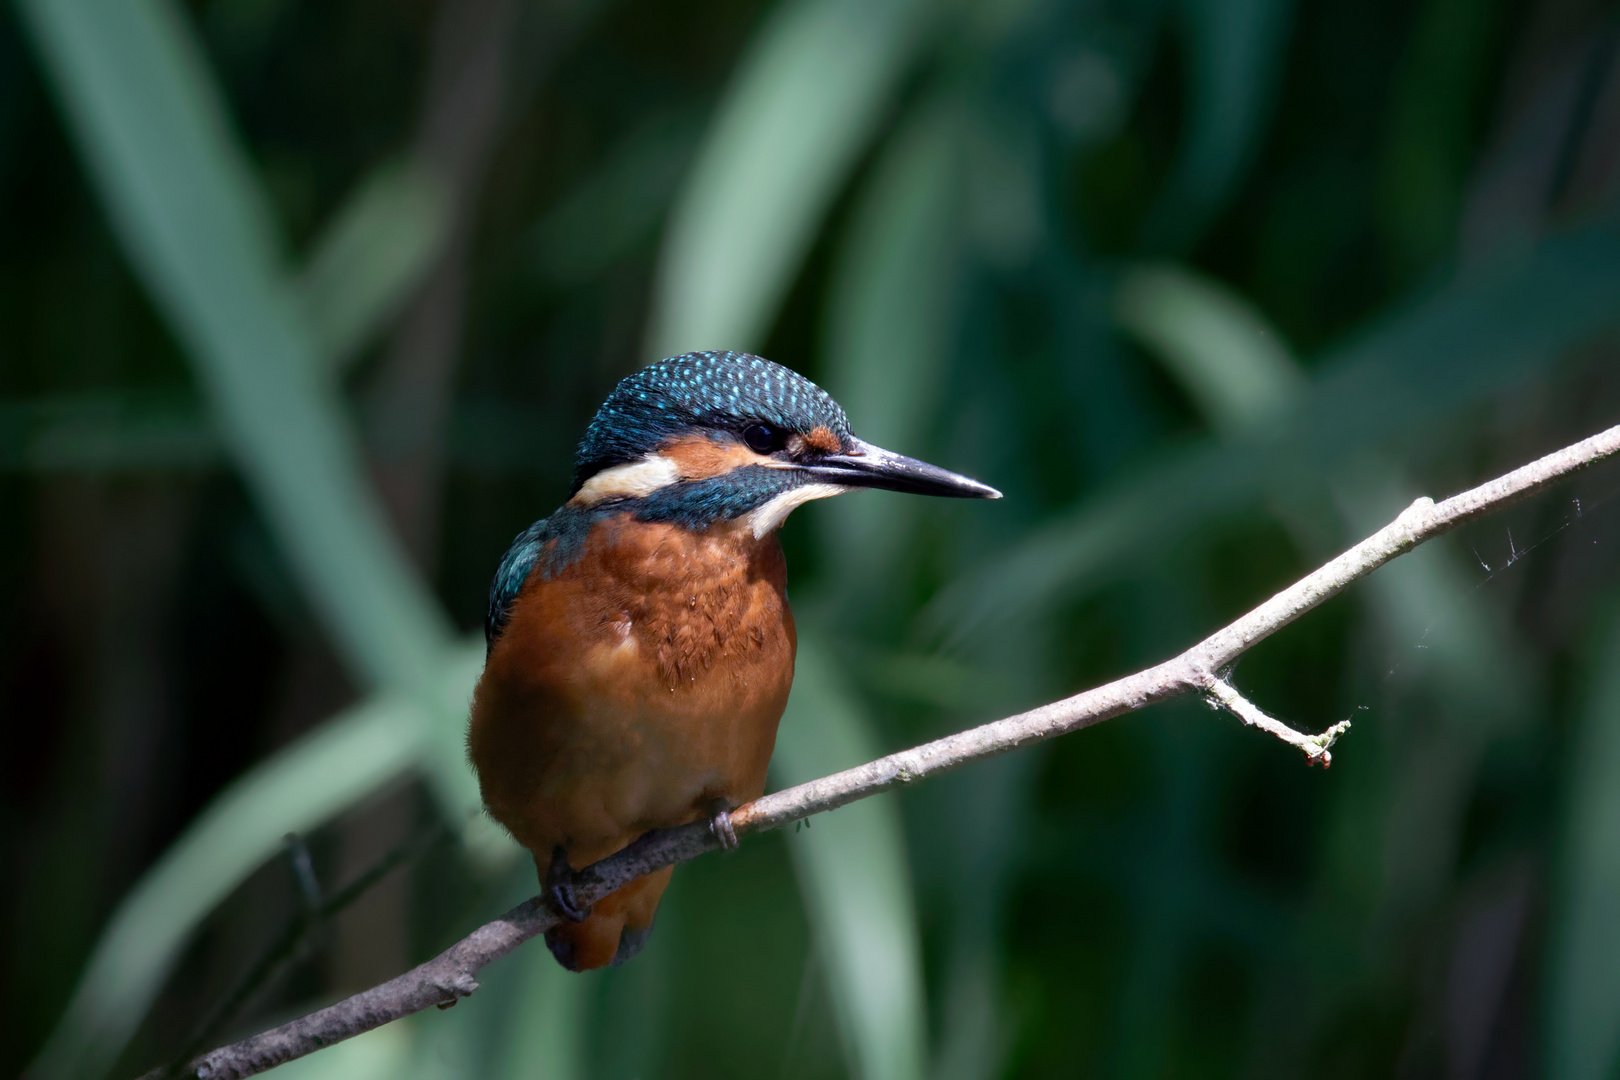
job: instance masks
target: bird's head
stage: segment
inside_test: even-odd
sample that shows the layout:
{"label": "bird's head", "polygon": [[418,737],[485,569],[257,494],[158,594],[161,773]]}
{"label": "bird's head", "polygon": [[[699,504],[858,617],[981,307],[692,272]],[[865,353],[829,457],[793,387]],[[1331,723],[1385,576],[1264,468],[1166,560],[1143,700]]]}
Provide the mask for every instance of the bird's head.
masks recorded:
{"label": "bird's head", "polygon": [[787,368],[755,356],[732,352],[700,352],[660,361],[622,380],[591,422],[577,452],[572,507],[593,508],[622,505],[642,520],[673,521],[696,529],[724,520],[745,520],[759,538],[779,526],[792,510],[805,502],[865,487],[947,497],[1000,498],[1000,492],[974,480],[866,443],[852,433],[844,410],[820,387]]}

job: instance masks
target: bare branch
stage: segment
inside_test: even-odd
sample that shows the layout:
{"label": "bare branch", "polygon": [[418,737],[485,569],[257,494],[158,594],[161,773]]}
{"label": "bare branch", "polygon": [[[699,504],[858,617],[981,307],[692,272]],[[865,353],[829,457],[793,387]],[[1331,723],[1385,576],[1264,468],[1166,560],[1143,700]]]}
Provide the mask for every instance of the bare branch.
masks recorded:
{"label": "bare branch", "polygon": [[[1072,697],[763,797],[731,813],[731,825],[739,835],[758,833],[944,772],[1058,736],[1178,696],[1195,692],[1305,752],[1310,762],[1330,763],[1329,746],[1350,727],[1346,720],[1315,736],[1306,736],[1267,716],[1216,674],[1249,648],[1399,555],[1468,521],[1503,508],[1620,451],[1620,425],[1438,504],[1419,498],[1391,524],[1180,655],[1157,666]],[[448,1007],[477,988],[476,972],[554,924],[556,917],[537,896],[476,931],[440,955],[393,980],[304,1017],[203,1056],[192,1064],[190,1074],[208,1080],[246,1077],[431,1006]],[[706,821],[649,834],[622,851],[578,872],[575,893],[581,903],[591,904],[642,875],[722,846]]]}

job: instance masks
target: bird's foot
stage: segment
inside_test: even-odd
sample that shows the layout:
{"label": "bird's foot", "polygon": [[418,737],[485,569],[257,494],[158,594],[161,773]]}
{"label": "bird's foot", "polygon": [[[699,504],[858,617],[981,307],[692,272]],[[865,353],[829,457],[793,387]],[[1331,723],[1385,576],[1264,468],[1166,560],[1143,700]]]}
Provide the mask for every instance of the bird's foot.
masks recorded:
{"label": "bird's foot", "polygon": [[545,878],[543,892],[553,910],[564,919],[574,923],[584,922],[590,910],[580,905],[574,893],[574,874],[563,848],[559,845],[555,850]]}
{"label": "bird's foot", "polygon": [[719,842],[722,849],[728,851],[736,851],[740,843],[732,824],[728,805],[724,800],[718,799],[711,804],[709,823],[711,832]]}

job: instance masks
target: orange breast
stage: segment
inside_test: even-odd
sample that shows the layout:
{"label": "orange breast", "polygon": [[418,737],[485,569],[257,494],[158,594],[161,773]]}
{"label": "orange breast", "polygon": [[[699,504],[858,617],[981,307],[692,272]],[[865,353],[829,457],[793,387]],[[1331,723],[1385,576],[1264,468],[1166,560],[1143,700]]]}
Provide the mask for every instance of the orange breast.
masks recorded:
{"label": "orange breast", "polygon": [[699,534],[671,525],[638,523],[623,515],[596,524],[579,559],[547,581],[532,574],[488,660],[473,703],[468,747],[489,812],[532,852],[543,871],[555,846],[562,845],[576,869],[612,853],[650,829],[674,826],[702,817],[716,798],[737,805],[761,795],[779,720],[791,685],[796,636],[786,598],[784,561],[774,535],[757,541],[747,529],[717,526]]}

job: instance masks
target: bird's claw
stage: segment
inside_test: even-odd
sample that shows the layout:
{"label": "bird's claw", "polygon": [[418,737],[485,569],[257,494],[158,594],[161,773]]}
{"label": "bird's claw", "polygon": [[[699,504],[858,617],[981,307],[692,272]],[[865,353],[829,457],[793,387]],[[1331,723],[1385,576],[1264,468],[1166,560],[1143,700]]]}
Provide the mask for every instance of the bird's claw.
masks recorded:
{"label": "bird's claw", "polygon": [[580,905],[574,892],[574,874],[563,848],[559,845],[554,852],[545,880],[543,892],[553,910],[561,917],[573,923],[584,922],[590,910]]}
{"label": "bird's claw", "polygon": [[711,832],[719,842],[722,849],[728,851],[735,851],[741,845],[732,823],[728,807],[724,801],[718,799],[711,810],[709,822]]}

